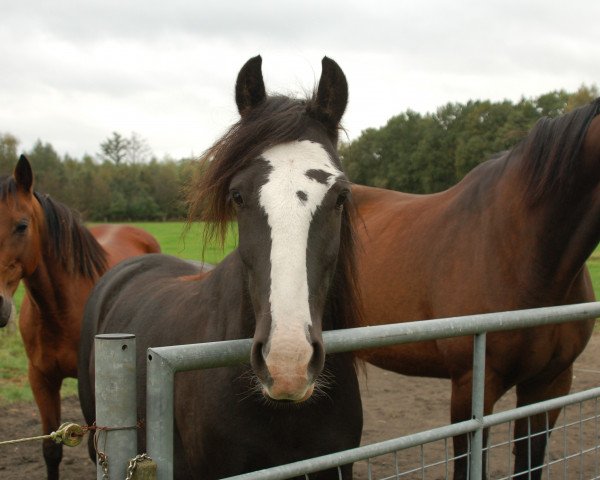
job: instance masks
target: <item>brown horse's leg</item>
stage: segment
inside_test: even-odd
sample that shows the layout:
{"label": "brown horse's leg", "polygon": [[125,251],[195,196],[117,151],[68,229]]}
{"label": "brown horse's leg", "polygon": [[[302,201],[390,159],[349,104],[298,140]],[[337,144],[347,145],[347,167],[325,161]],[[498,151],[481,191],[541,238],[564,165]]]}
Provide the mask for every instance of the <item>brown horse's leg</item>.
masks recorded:
{"label": "brown horse's leg", "polygon": [[[537,469],[529,474],[529,469],[539,467],[543,464],[548,434],[544,433],[547,429],[552,429],[560,413],[559,409],[515,421],[515,431],[514,435],[515,441],[515,474],[514,478],[537,480],[542,478],[542,468]],[[522,406],[546,400],[568,394],[572,383],[572,365],[552,381],[537,382],[517,385],[517,406]],[[527,438],[529,434],[532,438]]]}
{"label": "brown horse's leg", "polygon": [[[452,424],[470,419],[472,415],[471,407],[472,387],[472,371],[459,379],[452,379],[451,414],[451,418]],[[469,439],[468,435],[461,435],[453,437],[454,457],[463,456],[454,462],[454,480],[465,480],[469,479],[468,471],[469,459],[467,455],[469,451]],[[502,381],[495,375],[493,371],[486,370],[486,375],[484,401],[484,415],[492,414],[496,402],[505,392]],[[484,450],[482,465],[482,480],[486,478],[486,473],[487,454]],[[487,445],[489,429],[485,429],[483,436],[483,447]]]}
{"label": "brown horse's leg", "polygon": [[[459,379],[453,378],[452,383],[451,408],[451,422],[455,423],[467,420],[471,417],[471,395],[472,385],[471,380],[472,376],[470,371],[469,374],[464,376]],[[469,440],[468,435],[460,435],[453,437],[454,456],[458,458],[454,462],[454,480],[468,480],[468,466],[469,460],[468,456],[469,448]]]}
{"label": "brown horse's leg", "polygon": [[[43,434],[46,435],[58,429],[60,425],[61,412],[60,397],[60,390],[62,379],[48,379],[38,370],[30,364],[28,373],[30,385],[40,412]],[[47,470],[47,476],[48,480],[58,480],[59,476],[59,467],[62,457],[62,445],[57,444],[51,440],[44,440],[42,448]]]}

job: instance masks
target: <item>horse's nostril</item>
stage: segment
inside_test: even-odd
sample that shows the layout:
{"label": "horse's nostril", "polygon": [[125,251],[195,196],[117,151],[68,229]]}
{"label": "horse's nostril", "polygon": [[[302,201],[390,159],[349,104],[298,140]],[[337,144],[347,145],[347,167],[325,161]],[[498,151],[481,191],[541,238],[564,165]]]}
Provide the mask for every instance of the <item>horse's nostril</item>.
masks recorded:
{"label": "horse's nostril", "polygon": [[310,368],[312,372],[315,377],[320,373],[323,368],[325,360],[325,353],[324,348],[322,343],[318,341],[314,341],[312,344],[313,348],[313,353],[310,362]]}
{"label": "horse's nostril", "polygon": [[264,362],[263,348],[263,345],[265,345],[261,342],[254,342],[251,349],[251,355],[252,359],[263,359]]}
{"label": "horse's nostril", "polygon": [[253,370],[260,376],[266,371],[266,362],[264,352],[264,342],[254,342],[252,346],[251,351],[250,359]]}

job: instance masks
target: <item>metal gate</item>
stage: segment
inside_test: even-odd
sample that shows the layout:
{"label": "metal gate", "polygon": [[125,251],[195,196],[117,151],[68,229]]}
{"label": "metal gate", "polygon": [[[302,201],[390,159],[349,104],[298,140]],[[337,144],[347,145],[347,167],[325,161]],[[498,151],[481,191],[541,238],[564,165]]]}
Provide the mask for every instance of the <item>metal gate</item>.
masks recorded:
{"label": "metal gate", "polygon": [[[374,477],[370,459],[387,455],[390,469],[376,478],[448,478],[452,458],[448,443],[453,435],[470,434],[469,472],[472,479],[482,478],[483,428],[508,424],[508,438],[497,443],[492,440],[485,448],[488,452],[505,447],[510,465],[511,448],[510,429],[515,420],[570,405],[579,413],[575,420],[565,420],[553,429],[562,431],[564,436],[575,435],[584,428],[593,428],[595,443],[583,446],[575,453],[566,452],[560,460],[547,457],[544,467],[546,478],[599,478],[600,447],[599,434],[600,415],[598,402],[600,387],[543,402],[484,416],[483,409],[486,333],[600,317],[600,302],[477,315],[324,332],[323,336],[326,353],[336,353],[413,342],[474,334],[472,419],[375,444],[229,478],[278,480],[303,475],[353,462],[366,461],[366,478]],[[158,480],[173,479],[173,408],[174,376],[176,372],[227,366],[248,362],[251,339],[155,348],[148,349],[147,366],[147,453],[158,463]],[[135,391],[135,340],[132,336],[104,335],[96,338],[96,379],[96,391],[104,394],[96,397],[97,410],[111,416],[108,424],[118,429],[105,432],[104,442],[117,470],[110,474],[118,478],[121,464],[123,473],[128,460],[136,455],[136,432],[129,427],[136,418],[135,406],[131,404],[131,390]],[[399,469],[398,452],[415,447],[421,453],[418,465],[407,470]],[[570,477],[568,460],[574,458],[580,463],[591,458],[593,475],[589,477]],[[436,442],[443,442],[444,458],[428,461],[425,456],[425,447]],[[129,412],[116,412],[122,405],[126,405]],[[111,375],[113,365],[117,365],[118,375]],[[509,473],[501,478],[511,478]]]}

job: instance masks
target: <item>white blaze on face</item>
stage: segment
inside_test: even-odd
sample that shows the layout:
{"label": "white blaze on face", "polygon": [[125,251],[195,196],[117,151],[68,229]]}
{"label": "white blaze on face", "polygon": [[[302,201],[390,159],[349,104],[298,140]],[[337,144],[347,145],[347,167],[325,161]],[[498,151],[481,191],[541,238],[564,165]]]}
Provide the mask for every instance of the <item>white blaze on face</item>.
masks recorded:
{"label": "white blaze on face", "polygon": [[[294,389],[296,384],[307,383],[308,365],[312,356],[312,346],[309,340],[309,327],[312,323],[310,313],[306,255],[309,231],[312,217],[338,176],[343,173],[333,164],[329,155],[321,145],[308,141],[297,141],[276,146],[267,150],[262,155],[272,169],[266,182],[261,188],[259,201],[266,214],[271,231],[271,287],[270,294],[271,316],[271,332],[267,347],[268,354],[265,360],[274,383],[273,389]],[[306,175],[311,170],[325,172],[318,181]]]}

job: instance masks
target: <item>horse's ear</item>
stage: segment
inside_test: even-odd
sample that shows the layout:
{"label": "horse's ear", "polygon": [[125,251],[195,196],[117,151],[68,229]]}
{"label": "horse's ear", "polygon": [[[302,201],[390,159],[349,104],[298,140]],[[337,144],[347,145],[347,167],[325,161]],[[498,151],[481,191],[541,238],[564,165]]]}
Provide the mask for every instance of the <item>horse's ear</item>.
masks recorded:
{"label": "horse's ear", "polygon": [[336,133],[348,102],[348,86],[345,75],[342,70],[336,62],[325,56],[322,60],[322,73],[319,82],[316,97],[316,101],[311,105],[308,113],[316,119],[322,122],[331,132]]}
{"label": "horse's ear", "polygon": [[237,106],[239,113],[243,116],[252,109],[266,99],[266,92],[263,79],[261,67],[263,58],[259,55],[248,60],[241,69],[237,78],[235,92]]}
{"label": "horse's ear", "polygon": [[13,175],[16,181],[17,187],[21,190],[25,192],[31,192],[33,184],[33,174],[31,166],[26,156],[22,154],[19,159],[15,167]]}

